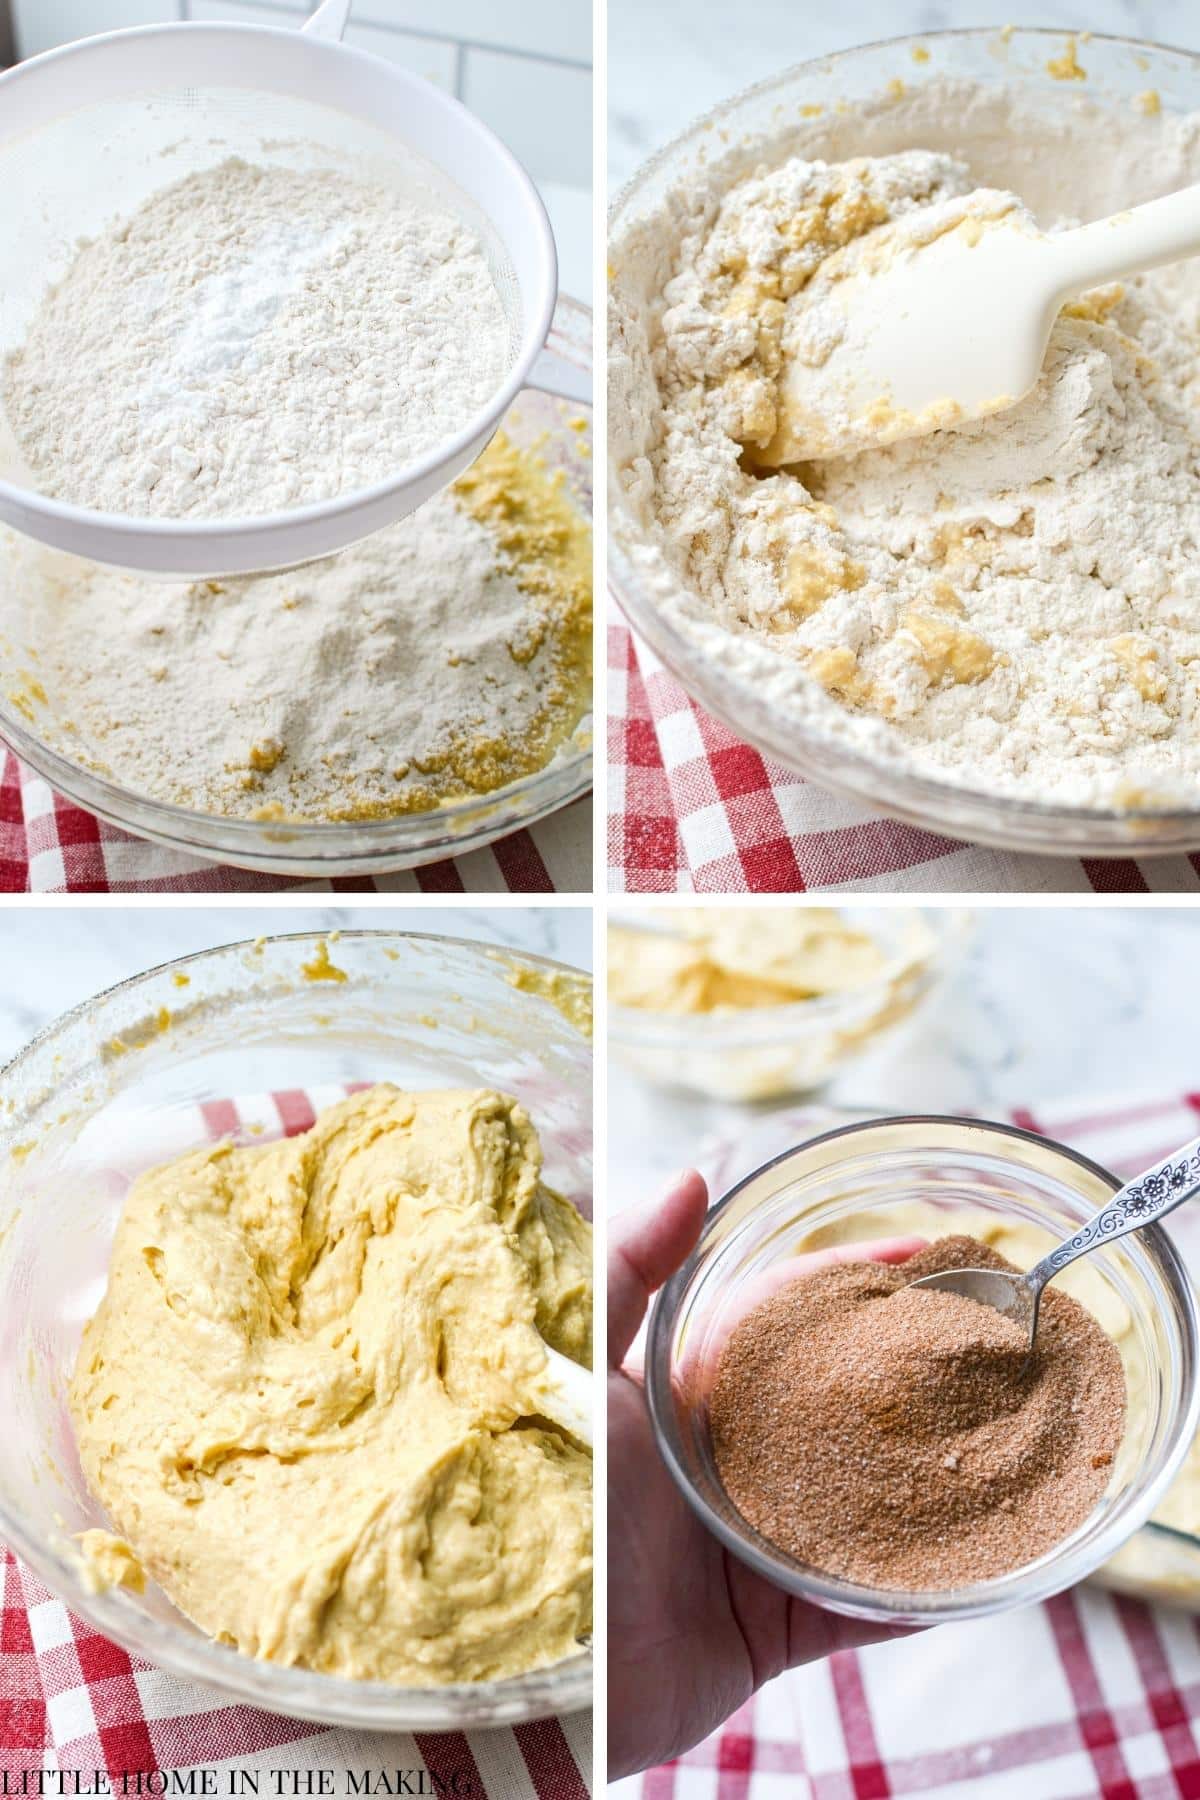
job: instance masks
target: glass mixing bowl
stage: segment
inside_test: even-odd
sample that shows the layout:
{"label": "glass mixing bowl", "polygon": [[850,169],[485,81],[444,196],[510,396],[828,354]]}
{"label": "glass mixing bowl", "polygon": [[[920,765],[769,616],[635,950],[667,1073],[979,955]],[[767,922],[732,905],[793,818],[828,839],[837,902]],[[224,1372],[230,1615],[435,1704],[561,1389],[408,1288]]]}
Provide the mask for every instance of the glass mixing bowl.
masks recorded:
{"label": "glass mixing bowl", "polygon": [[[670,1014],[608,1002],[608,1037],[612,1051],[627,1067],[656,1084],[724,1101],[761,1101],[818,1090],[904,1024],[912,1025],[958,963],[970,938],[971,915],[964,909],[845,907],[837,909],[849,924],[871,935],[888,956],[888,965],[868,984],[790,1004],[724,1009],[708,1014]],[[914,928],[928,931],[928,942],[913,950]]]}
{"label": "glass mixing bowl", "polygon": [[[609,237],[613,246],[663,208],[686,217],[686,195],[701,170],[737,179],[762,161],[762,141],[771,139],[780,157],[797,152],[836,159],[915,146],[956,152],[955,121],[936,129],[920,116],[920,93],[939,76],[963,77],[990,89],[1017,86],[1024,102],[1043,98],[1048,112],[1095,105],[1139,129],[1157,128],[1163,116],[1200,110],[1200,55],[1117,37],[1092,34],[1080,51],[1086,82],[1055,80],[1046,67],[1064,50],[1063,30],[1007,28],[933,32],[869,45],[792,68],[721,105],[651,159],[617,197],[610,212]],[[1200,846],[1200,807],[1103,809],[1031,802],[924,775],[778,716],[757,684],[731,670],[720,646],[725,633],[714,625],[706,648],[663,612],[655,593],[680,587],[624,499],[616,432],[611,431],[609,585],[632,626],[698,703],[761,753],[811,781],[929,830],[1002,848],[1066,855],[1150,855]],[[1150,160],[1147,191],[1106,195],[1111,212],[1200,177],[1200,168]],[[855,124],[854,109],[865,101],[880,101],[901,83],[868,144]],[[668,247],[656,258],[643,238],[646,289],[658,293],[671,272]],[[1037,157],[1033,147],[1022,166],[1058,199],[1054,155]],[[640,413],[625,438],[642,455],[653,440],[653,423]],[[979,170],[982,178],[1002,187],[1015,184],[1000,160]],[[1161,116],[1141,118],[1135,100],[1150,89],[1159,95]],[[614,250],[613,289],[633,279]],[[611,416],[631,414],[621,395],[610,391]],[[684,595],[682,603],[702,622],[700,604]],[[1072,212],[1070,190],[1063,189],[1061,213]],[[928,61],[913,60],[914,48],[928,51]],[[1002,160],[1005,146],[991,146],[991,155]]]}
{"label": "glass mixing bowl", "polygon": [[[372,875],[420,866],[443,858],[462,856],[532,824],[589,793],[592,785],[592,717],[582,719],[570,741],[541,769],[494,792],[459,799],[432,810],[376,821],[264,822],[205,813],[142,795],[73,761],[64,749],[70,737],[45,734],[18,710],[9,695],[18,667],[26,661],[15,641],[7,650],[0,630],[0,735],[20,758],[70,800],[113,825],[171,849],[235,866],[294,878]],[[501,423],[517,443],[535,442],[551,467],[560,468],[582,511],[592,514],[591,410],[527,388]],[[590,376],[592,368],[592,321],[590,308],[561,297],[547,343],[560,357]],[[571,428],[569,420],[586,415],[589,428],[583,434]]]}
{"label": "glass mixing bowl", "polygon": [[361,931],[330,941],[329,955],[346,979],[318,978],[320,936],[299,934],[238,944],[184,958],[123,983],[65,1014],[0,1073],[0,1391],[4,1395],[5,1441],[0,1466],[0,1535],[70,1607],[104,1634],[164,1669],[274,1712],[375,1730],[446,1730],[506,1724],[581,1710],[592,1702],[591,1652],[503,1681],[416,1689],[342,1679],[252,1659],[207,1638],[157,1589],[92,1592],[71,1534],[106,1523],[81,1474],[65,1397],[81,1331],[102,1296],[116,1219],[130,1182],[145,1168],[228,1129],[254,1144],[282,1135],[289,1094],[301,1088],[319,1105],[342,1096],[348,1083],[386,1079],[414,1087],[496,1085],[524,1101],[543,1141],[547,1181],[591,1214],[592,1048],[549,999],[511,984],[518,969],[554,976],[563,965],[461,941],[386,931]]}
{"label": "glass mixing bowl", "polygon": [[1181,1258],[1164,1230],[1153,1226],[1097,1251],[1088,1259],[1112,1303],[1123,1306],[1132,1322],[1122,1350],[1145,1377],[1145,1405],[1131,1409],[1109,1489],[1086,1521],[1051,1551],[1006,1575],[955,1590],[899,1591],[848,1582],[804,1565],[758,1534],[728,1500],[715,1467],[708,1422],[715,1344],[747,1287],[763,1270],[795,1253],[797,1241],[854,1214],[878,1219],[878,1235],[888,1235],[896,1206],[918,1199],[950,1214],[966,1209],[1068,1235],[1121,1185],[1101,1168],[1055,1142],[1003,1125],[940,1116],[872,1120],[828,1131],[766,1163],[732,1189],[710,1213],[698,1250],[658,1294],[649,1325],[646,1358],[647,1396],[661,1453],[685,1498],[708,1529],[752,1569],[789,1593],[838,1613],[890,1624],[922,1625],[981,1617],[1046,1598],[1089,1575],[1135,1533],[1158,1504],[1187,1453],[1199,1416],[1196,1303]]}

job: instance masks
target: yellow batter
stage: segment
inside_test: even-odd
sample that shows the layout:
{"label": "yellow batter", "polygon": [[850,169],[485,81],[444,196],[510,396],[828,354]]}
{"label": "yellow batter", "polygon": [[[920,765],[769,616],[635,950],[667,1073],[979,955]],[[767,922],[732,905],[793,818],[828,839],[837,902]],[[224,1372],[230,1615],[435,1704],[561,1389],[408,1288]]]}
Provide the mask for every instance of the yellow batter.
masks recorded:
{"label": "yellow batter", "polygon": [[594,1031],[593,987],[592,977],[566,970],[549,970],[513,961],[508,979],[511,985],[519,991],[538,995],[549,1001],[567,1022],[586,1038],[592,1039]]}
{"label": "yellow batter", "polygon": [[[591,1359],[590,1227],[541,1181],[541,1150],[530,1118],[514,1099],[491,1091],[404,1092],[383,1084],[327,1109],[308,1133],[264,1148],[208,1147],[146,1174],[130,1190],[116,1235],[106,1295],[84,1334],[69,1397],[85,1477],[139,1562],[200,1627],[249,1655],[339,1675],[417,1685],[502,1677],[568,1656],[591,1627],[591,1461],[535,1413],[546,1342],[582,1363]],[[101,1579],[111,1539],[90,1546]]]}
{"label": "yellow batter", "polygon": [[616,925],[609,930],[609,998],[621,1005],[672,1014],[690,1014],[787,1004],[866,985],[887,965],[887,953],[866,933],[852,926],[832,908],[793,907],[785,908],[686,908],[647,922],[663,926],[663,932],[629,930]]}

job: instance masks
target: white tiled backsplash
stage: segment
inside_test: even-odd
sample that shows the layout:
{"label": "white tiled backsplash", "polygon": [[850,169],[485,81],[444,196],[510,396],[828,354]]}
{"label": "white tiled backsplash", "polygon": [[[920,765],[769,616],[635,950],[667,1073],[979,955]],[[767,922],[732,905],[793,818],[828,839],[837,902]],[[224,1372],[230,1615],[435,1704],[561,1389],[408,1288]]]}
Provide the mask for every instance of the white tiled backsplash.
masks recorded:
{"label": "white tiled backsplash", "polygon": [[[590,0],[515,0],[503,5],[480,0],[355,0],[347,40],[388,58],[455,93],[508,144],[538,181],[591,190],[591,75],[592,28]],[[81,36],[132,25],[188,18],[278,24],[300,19],[314,7],[306,0],[10,0],[19,55],[26,56]]]}

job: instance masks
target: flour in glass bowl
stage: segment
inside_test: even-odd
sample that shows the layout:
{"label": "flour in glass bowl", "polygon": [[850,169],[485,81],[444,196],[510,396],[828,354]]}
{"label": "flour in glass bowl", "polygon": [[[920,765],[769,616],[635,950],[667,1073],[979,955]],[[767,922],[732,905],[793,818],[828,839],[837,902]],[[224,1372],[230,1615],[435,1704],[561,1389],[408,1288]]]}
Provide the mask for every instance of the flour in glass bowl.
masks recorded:
{"label": "flour in glass bowl", "polygon": [[1,394],[9,423],[36,486],[59,500],[124,515],[179,519],[257,516],[335,497],[383,479],[461,429],[498,388],[511,361],[511,330],[479,235],[439,203],[322,169],[300,171],[230,158],[153,194],[134,214],[80,245],[64,277],[43,296],[23,343],[4,362]]}
{"label": "flour in glass bowl", "polygon": [[[390,819],[499,791],[585,746],[591,675],[591,527],[583,509],[577,431],[550,422],[559,409],[533,395],[518,407],[472,468],[415,512],[332,557],[289,571],[221,580],[161,582],[56,552],[17,533],[0,530],[0,701],[57,754],[139,796],[226,818],[347,822]],[[542,450],[526,441],[535,430],[549,438]]]}
{"label": "flour in glass bowl", "polygon": [[1052,107],[1006,89],[939,77],[923,89],[722,152],[614,239],[609,411],[617,497],[612,529],[647,599],[712,662],[715,677],[751,690],[780,726],[917,773],[1016,798],[1084,806],[1200,805],[1200,263],[1193,261],[1090,293],[1060,316],[1036,391],[1005,414],[883,449],[771,471],[754,463],[778,426],[779,376],[791,301],[833,251],[891,218],[985,219],[1006,189],[1048,228],[1111,212],[1200,178],[1200,122],[1129,105],[1119,113],[1068,92]]}

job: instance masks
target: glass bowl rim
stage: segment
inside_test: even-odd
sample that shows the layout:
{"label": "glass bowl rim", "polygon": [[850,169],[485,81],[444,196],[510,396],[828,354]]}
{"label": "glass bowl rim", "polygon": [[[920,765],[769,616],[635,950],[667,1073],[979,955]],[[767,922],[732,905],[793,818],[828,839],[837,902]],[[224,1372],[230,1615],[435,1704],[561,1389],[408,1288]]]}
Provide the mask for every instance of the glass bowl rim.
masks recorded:
{"label": "glass bowl rim", "polygon": [[[958,835],[937,809],[961,806],[993,817],[963,822],[973,841],[1055,855],[1053,829],[1064,825],[1078,830],[1114,828],[1111,836],[1082,847],[1082,853],[1109,856],[1173,854],[1200,843],[1200,807],[1094,807],[1021,798],[890,765],[815,729],[799,732],[793,725],[788,732],[816,756],[836,759],[836,771],[800,769],[805,778],[929,830]],[[622,504],[623,488],[609,448],[609,509],[611,522],[608,555],[609,588],[623,614],[685,688],[737,736],[770,759],[797,769],[801,765],[782,754],[779,743],[748,729],[724,698],[731,693],[737,705],[757,703],[756,684],[722,667],[719,680],[705,681],[707,657],[642,591],[640,580],[624,545],[619,523],[625,521],[627,542],[643,542]],[[647,180],[666,169],[669,160],[690,144],[702,142],[712,124],[752,99],[763,99],[796,77],[828,72],[861,54],[928,44],[994,40],[1002,31],[999,25],[944,28],[885,36],[805,59],[736,91],[696,118],[644,160],[609,202],[608,233],[626,220]],[[1150,51],[1177,57],[1200,71],[1200,52],[1120,33],[1094,31],[1087,40],[1139,53]],[[1014,25],[1005,42],[1061,40],[1082,35],[1066,27]],[[1177,828],[1161,841],[1136,842],[1138,829]],[[1059,855],[1081,855],[1080,843],[1060,846]],[[686,682],[675,670],[686,669]]]}
{"label": "glass bowl rim", "polygon": [[[78,1572],[43,1545],[41,1536],[0,1499],[0,1536],[60,1601],[97,1631],[166,1671],[277,1714],[354,1727],[397,1730],[481,1729],[587,1710],[593,1699],[593,1656],[590,1648],[543,1667],[491,1682],[441,1684],[425,1688],[343,1678],[256,1659],[137,1609],[119,1587],[92,1593]],[[235,940],[188,953],[110,984],[57,1016],[0,1068],[0,1085],[19,1075],[23,1064],[67,1031],[85,1023],[93,1009],[164,975],[228,953],[281,944],[329,943],[330,931],[312,930]],[[494,974],[495,953],[551,971],[587,976],[587,971],[540,953],[424,931],[357,927],[336,932],[336,941],[381,940],[447,945],[466,952]],[[0,1142],[10,1134],[15,1121],[9,1117],[0,1128]]]}
{"label": "glass bowl rim", "polygon": [[792,1560],[743,1520],[740,1532],[729,1525],[696,1488],[674,1449],[670,1338],[677,1324],[678,1303],[710,1242],[712,1225],[749,1185],[805,1150],[880,1128],[917,1125],[977,1132],[1036,1145],[1087,1172],[1115,1193],[1121,1181],[1097,1162],[1052,1137],[999,1121],[952,1114],[892,1114],[837,1126],[804,1139],[756,1166],[727,1189],[707,1215],[701,1239],[686,1263],[661,1288],[651,1311],[646,1342],[645,1387],[656,1445],[679,1492],[702,1524],[735,1556],[775,1587],[839,1613],[883,1623],[935,1624],[980,1618],[1046,1599],[1093,1573],[1144,1525],[1180,1468],[1200,1423],[1200,1324],[1195,1293],[1178,1249],[1159,1223],[1139,1231],[1159,1281],[1179,1307],[1185,1366],[1175,1440],[1154,1480],[1145,1487],[1137,1503],[1143,1517],[1132,1527],[1119,1520],[1099,1534],[1083,1555],[1057,1546],[1017,1569],[961,1589],[906,1590],[877,1588],[827,1575]]}
{"label": "glass bowl rim", "polygon": [[[544,766],[488,794],[463,796],[442,805],[380,819],[323,820],[256,820],[212,814],[142,795],[74,762],[34,735],[0,706],[0,747],[5,742],[16,757],[71,802],[134,836],[204,858],[229,860],[234,865],[280,875],[319,863],[322,874],[355,873],[365,864],[380,873],[399,866],[395,858],[406,859],[403,866],[421,866],[445,856],[460,857],[518,829],[526,828],[586,795],[593,788],[593,726],[586,726],[588,743],[562,747]],[[342,842],[352,833],[360,840],[353,849]],[[134,813],[145,810],[147,821],[135,820]]]}
{"label": "glass bowl rim", "polygon": [[[288,943],[340,943],[386,939],[450,946],[470,952],[499,952],[525,962],[593,980],[592,972],[537,952],[444,933],[398,927],[334,927],[303,931],[277,932],[215,944],[167,960],[112,983],[65,1010],[40,1029],[13,1055],[0,1065],[0,1080],[4,1080],[28,1057],[44,1043],[75,1022],[80,1022],[94,1008],[161,975],[235,951],[250,951]],[[481,957],[494,970],[494,956]],[[8,1128],[0,1122],[0,1135]]]}

